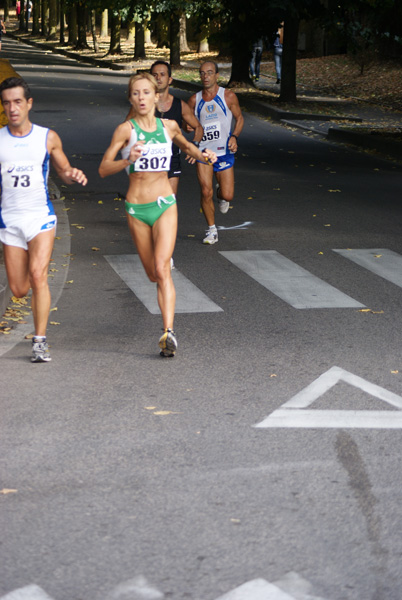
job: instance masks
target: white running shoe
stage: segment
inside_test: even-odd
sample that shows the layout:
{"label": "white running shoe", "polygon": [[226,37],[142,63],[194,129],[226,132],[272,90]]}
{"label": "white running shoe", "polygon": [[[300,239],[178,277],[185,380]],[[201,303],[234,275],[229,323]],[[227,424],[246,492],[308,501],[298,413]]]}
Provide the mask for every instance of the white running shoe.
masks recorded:
{"label": "white running shoe", "polygon": [[49,353],[48,345],[45,338],[39,341],[34,337],[32,340],[32,353],[31,362],[35,363],[44,362],[48,362],[52,360]]}
{"label": "white running shoe", "polygon": [[221,213],[226,214],[228,211],[230,207],[230,203],[229,202],[222,199],[218,201],[219,209]]}
{"label": "white running shoe", "polygon": [[218,241],[218,233],[216,228],[212,229],[208,229],[206,232],[206,236],[203,240],[203,243],[211,245],[217,243]]}

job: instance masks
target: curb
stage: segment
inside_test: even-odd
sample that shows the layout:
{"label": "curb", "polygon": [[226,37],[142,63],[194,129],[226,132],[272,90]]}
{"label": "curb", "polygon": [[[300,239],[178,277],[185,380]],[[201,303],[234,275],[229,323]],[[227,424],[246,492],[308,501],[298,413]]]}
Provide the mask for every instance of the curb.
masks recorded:
{"label": "curb", "polygon": [[358,131],[352,131],[339,128],[328,128],[327,139],[339,142],[348,143],[364,148],[369,149],[398,158],[402,158],[402,144],[389,138],[386,139],[378,137],[374,129],[371,134],[365,134]]}

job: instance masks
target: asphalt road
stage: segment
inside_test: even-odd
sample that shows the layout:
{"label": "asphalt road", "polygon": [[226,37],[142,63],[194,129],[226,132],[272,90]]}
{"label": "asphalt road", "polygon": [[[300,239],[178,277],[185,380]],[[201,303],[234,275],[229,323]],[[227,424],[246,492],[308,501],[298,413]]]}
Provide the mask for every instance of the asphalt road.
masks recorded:
{"label": "asphalt road", "polygon": [[[82,168],[90,178],[86,189],[60,187],[61,199],[57,202],[60,224],[50,276],[55,304],[48,333],[53,360],[48,364],[30,364],[30,342],[23,338],[32,325],[18,325],[11,336],[0,338],[1,386],[1,500],[0,599],[17,600],[136,600],[143,598],[218,600],[400,600],[402,583],[401,490],[402,365],[401,361],[402,257],[400,192],[402,179],[398,165],[247,114],[236,161],[236,198],[228,215],[217,215],[219,243],[208,248],[201,243],[206,223],[199,211],[199,189],[194,169],[185,164],[178,195],[179,225],[174,275],[183,287],[182,307],[174,322],[180,348],[174,360],[160,359],[157,350],[161,319],[139,297],[142,282],[124,280],[112,265],[131,262],[135,253],[127,231],[122,198],[127,184],[125,174],[101,180],[96,171],[115,127],[126,114],[126,75],[81,64],[7,40],[2,47],[16,70],[31,84],[34,100],[31,120],[58,130],[72,163]],[[195,288],[197,307],[188,313],[189,290]],[[204,311],[205,297],[215,309]]]}

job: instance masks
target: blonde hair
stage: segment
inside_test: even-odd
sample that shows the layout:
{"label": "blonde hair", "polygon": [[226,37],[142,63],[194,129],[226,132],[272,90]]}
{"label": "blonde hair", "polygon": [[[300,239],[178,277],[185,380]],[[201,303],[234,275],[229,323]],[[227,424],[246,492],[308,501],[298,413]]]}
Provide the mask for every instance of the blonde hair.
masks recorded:
{"label": "blonde hair", "polygon": [[158,88],[156,80],[153,75],[152,76],[149,72],[143,71],[145,72],[137,72],[137,74],[131,76],[128,83],[128,97],[130,97],[132,87],[137,81],[142,80],[144,79],[149,81],[152,85],[154,89],[155,93],[158,93]]}

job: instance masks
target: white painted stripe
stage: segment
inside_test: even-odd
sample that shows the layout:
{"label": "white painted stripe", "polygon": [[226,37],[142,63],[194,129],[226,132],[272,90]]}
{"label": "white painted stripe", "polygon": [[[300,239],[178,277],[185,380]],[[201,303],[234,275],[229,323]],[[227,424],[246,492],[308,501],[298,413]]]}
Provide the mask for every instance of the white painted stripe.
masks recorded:
{"label": "white painted stripe", "polygon": [[7,594],[1,597],[0,600],[52,600],[52,598],[48,595],[37,585],[33,584],[34,585],[29,585],[23,588],[18,589]]}
{"label": "white painted stripe", "polygon": [[341,255],[351,261],[363,267],[386,280],[391,282],[402,288],[402,255],[387,249],[376,248],[378,249],[334,249],[333,251]]}
{"label": "white painted stripe", "polygon": [[[160,314],[160,310],[157,302],[156,285],[148,280],[138,255],[108,255],[104,257],[112,267],[145,306],[151,314]],[[175,313],[192,313],[221,312],[224,310],[216,304],[175,268],[172,272],[172,276],[176,290],[176,304]]]}
{"label": "white painted stripe", "polygon": [[215,600],[295,600],[295,597],[290,595],[279,588],[263,579],[256,579],[246,583],[223,595]]}
{"label": "white painted stripe", "polygon": [[270,291],[292,306],[297,309],[342,308],[360,308],[365,306],[316,277],[306,270],[275,251],[224,251],[219,253],[226,258]]}
{"label": "white painted stripe", "polygon": [[377,429],[402,429],[402,411],[380,411],[326,410],[292,409],[282,408],[275,411],[268,417],[260,423],[254,426],[258,428],[352,428]]}

